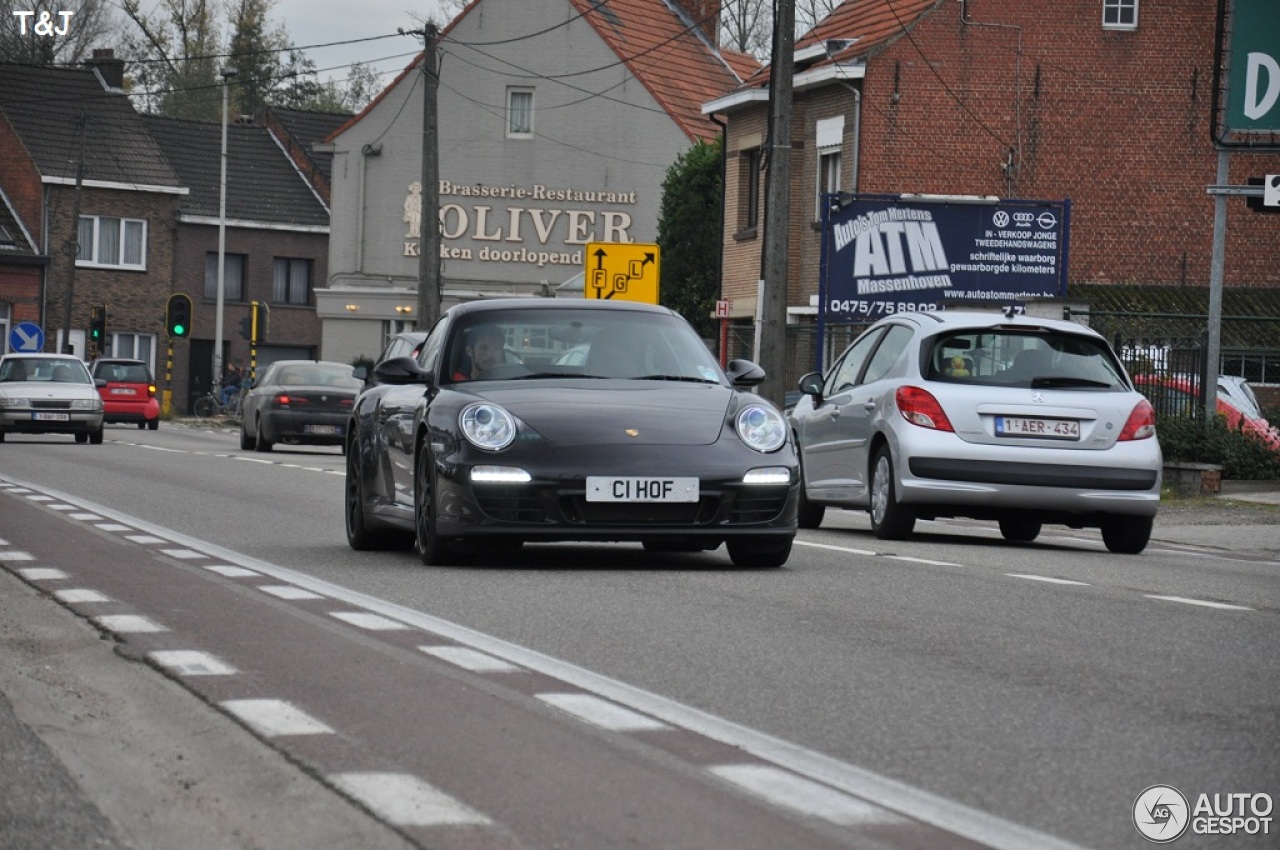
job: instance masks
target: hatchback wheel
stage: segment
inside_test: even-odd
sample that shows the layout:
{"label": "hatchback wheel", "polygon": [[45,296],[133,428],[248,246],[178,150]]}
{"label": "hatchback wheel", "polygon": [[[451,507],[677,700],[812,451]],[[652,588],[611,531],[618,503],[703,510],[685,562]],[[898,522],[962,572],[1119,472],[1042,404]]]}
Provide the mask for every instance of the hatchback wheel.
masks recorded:
{"label": "hatchback wheel", "polygon": [[797,451],[800,469],[797,514],[799,528],[808,529],[815,529],[820,527],[825,515],[825,505],[815,504],[809,501],[806,495],[803,459]]}
{"label": "hatchback wheel", "polygon": [[240,431],[240,446],[241,450],[253,450],[256,446],[256,438],[248,434],[246,423],[242,420]]}
{"label": "hatchback wheel", "polygon": [[1013,517],[999,520],[999,528],[1004,539],[1015,542],[1030,542],[1035,540],[1040,534],[1042,527],[1042,523],[1022,517]]}
{"label": "hatchback wheel", "polygon": [[870,497],[870,514],[872,530],[877,537],[883,539],[904,539],[912,533],[916,519],[914,510],[897,502],[891,452],[886,444],[879,448],[875,455],[872,466],[872,481]]}
{"label": "hatchback wheel", "polygon": [[158,430],[159,424],[159,417],[148,421],[147,424],[148,429],[153,431]]}
{"label": "hatchback wheel", "polygon": [[1103,520],[1101,527],[1102,537],[1107,549],[1113,553],[1126,554],[1137,554],[1143,551],[1149,541],[1154,521],[1153,516],[1112,516]]}

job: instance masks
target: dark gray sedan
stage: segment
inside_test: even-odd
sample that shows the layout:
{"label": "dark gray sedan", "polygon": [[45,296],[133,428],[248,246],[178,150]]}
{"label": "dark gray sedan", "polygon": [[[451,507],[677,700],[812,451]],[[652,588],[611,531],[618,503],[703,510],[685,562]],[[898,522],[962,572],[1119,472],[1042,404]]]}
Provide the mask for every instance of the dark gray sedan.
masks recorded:
{"label": "dark gray sedan", "polygon": [[331,445],[345,447],[346,428],[355,397],[364,383],[355,376],[352,365],[328,361],[300,360],[282,360],[272,363],[248,393],[242,407],[240,446],[245,450],[270,451],[276,443],[295,445]]}

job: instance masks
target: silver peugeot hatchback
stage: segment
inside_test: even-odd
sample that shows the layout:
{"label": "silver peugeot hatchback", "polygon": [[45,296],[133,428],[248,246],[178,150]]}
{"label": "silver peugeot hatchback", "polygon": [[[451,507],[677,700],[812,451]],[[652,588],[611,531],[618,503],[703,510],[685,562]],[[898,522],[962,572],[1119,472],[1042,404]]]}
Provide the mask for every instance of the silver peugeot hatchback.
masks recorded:
{"label": "silver peugeot hatchback", "polygon": [[825,374],[813,372],[800,379],[801,397],[789,414],[801,462],[800,527],[818,528],[827,507],[868,510],[877,537],[899,540],[913,532],[916,520],[958,516],[997,521],[1006,540],[1034,541],[1045,523],[1100,528],[1107,549],[1121,553],[1140,553],[1147,545],[1160,498],[1162,465],[1152,405],[1138,392],[1105,338],[1080,324],[997,313],[924,312],[898,314],[878,321],[855,339]]}

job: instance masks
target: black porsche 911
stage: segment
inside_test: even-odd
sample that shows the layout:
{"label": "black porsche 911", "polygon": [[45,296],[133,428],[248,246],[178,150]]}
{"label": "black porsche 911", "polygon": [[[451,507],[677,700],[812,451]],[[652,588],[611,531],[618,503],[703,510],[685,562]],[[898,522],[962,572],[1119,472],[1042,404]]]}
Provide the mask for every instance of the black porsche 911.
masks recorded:
{"label": "black porsche 911", "polygon": [[347,432],[345,510],[348,541],[357,551],[404,545],[415,539],[424,564],[464,564],[477,552],[510,550],[530,541],[634,541],[653,551],[703,551],[725,545],[735,566],[776,567],[786,563],[796,531],[797,462],[784,418],[773,405],[747,390],[764,379],[764,371],[749,361],[735,360],[724,371],[691,326],[672,310],[635,302],[550,299],[506,299],[461,303],[442,314],[418,356],[393,358],[375,365],[372,381],[356,400]]}

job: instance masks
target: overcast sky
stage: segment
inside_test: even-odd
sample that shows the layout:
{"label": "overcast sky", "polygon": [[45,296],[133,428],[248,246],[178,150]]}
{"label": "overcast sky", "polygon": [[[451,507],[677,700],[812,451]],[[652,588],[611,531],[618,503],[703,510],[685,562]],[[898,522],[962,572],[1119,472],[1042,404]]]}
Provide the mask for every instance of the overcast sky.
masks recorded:
{"label": "overcast sky", "polygon": [[423,47],[419,37],[395,35],[398,27],[408,30],[420,28],[416,20],[432,17],[440,24],[446,23],[437,0],[295,0],[276,0],[271,13],[272,21],[284,25],[294,45],[300,47],[390,35],[394,37],[332,47],[307,50],[307,54],[321,71],[321,78],[344,78],[347,72],[344,66],[359,60],[381,72],[381,80],[389,83]]}

